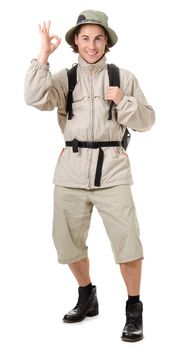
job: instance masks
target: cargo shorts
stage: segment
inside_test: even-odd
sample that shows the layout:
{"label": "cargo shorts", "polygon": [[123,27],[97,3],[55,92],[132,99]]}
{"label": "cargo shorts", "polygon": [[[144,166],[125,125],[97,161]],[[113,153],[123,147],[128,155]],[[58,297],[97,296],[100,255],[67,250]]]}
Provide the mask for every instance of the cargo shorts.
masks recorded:
{"label": "cargo shorts", "polygon": [[55,185],[54,194],[53,236],[54,243],[58,254],[58,262],[64,264],[69,264],[88,257],[88,248],[86,244],[93,208],[95,206],[99,213],[103,221],[104,226],[110,241],[114,257],[116,263],[121,263],[128,262],[143,258],[143,254],[142,245],[139,237],[140,233],[139,226],[137,219],[135,207],[131,191],[130,185],[120,185],[112,187],[95,189],[89,190],[77,188],[69,188]]}

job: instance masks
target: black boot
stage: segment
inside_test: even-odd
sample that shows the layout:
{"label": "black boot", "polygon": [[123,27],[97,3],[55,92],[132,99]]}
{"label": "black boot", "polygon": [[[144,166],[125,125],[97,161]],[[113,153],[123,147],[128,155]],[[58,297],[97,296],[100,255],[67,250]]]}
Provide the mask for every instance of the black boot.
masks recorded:
{"label": "black boot", "polygon": [[123,330],[122,336],[122,340],[127,341],[134,342],[143,339],[143,332],[142,319],[143,305],[141,301],[138,302],[130,305],[127,302],[126,309],[126,322],[125,326]]}
{"label": "black boot", "polygon": [[92,289],[89,295],[89,297],[85,292],[83,287],[79,287],[78,289],[79,295],[78,301],[74,309],[69,312],[64,316],[63,321],[68,323],[79,322],[85,319],[86,316],[94,316],[98,315],[99,312],[98,307],[98,302],[96,292],[96,286],[92,286]]}

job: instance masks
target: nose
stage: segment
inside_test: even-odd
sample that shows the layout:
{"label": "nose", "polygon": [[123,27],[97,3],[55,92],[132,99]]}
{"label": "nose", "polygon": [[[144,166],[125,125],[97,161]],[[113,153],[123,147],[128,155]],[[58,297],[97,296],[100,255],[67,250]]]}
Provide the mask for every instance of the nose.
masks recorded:
{"label": "nose", "polygon": [[93,50],[95,49],[96,45],[95,46],[95,41],[94,40],[90,40],[89,44],[89,48]]}

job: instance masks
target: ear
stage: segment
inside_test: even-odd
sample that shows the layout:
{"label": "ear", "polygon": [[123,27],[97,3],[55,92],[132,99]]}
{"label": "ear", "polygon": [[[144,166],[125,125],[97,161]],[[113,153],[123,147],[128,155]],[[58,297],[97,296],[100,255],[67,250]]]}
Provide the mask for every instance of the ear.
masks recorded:
{"label": "ear", "polygon": [[78,35],[75,34],[74,39],[75,45],[78,45]]}

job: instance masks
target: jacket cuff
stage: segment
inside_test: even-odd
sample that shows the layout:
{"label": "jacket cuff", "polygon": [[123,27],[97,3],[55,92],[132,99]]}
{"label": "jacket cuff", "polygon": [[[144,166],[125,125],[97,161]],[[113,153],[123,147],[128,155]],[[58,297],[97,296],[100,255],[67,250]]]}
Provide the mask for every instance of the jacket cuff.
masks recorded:
{"label": "jacket cuff", "polygon": [[31,65],[38,70],[42,70],[47,71],[49,70],[49,63],[45,64],[42,64],[37,61],[37,59],[32,59],[31,61]]}
{"label": "jacket cuff", "polygon": [[128,100],[129,99],[127,95],[124,95],[124,96],[119,104],[116,106],[117,110],[122,110],[126,104]]}

